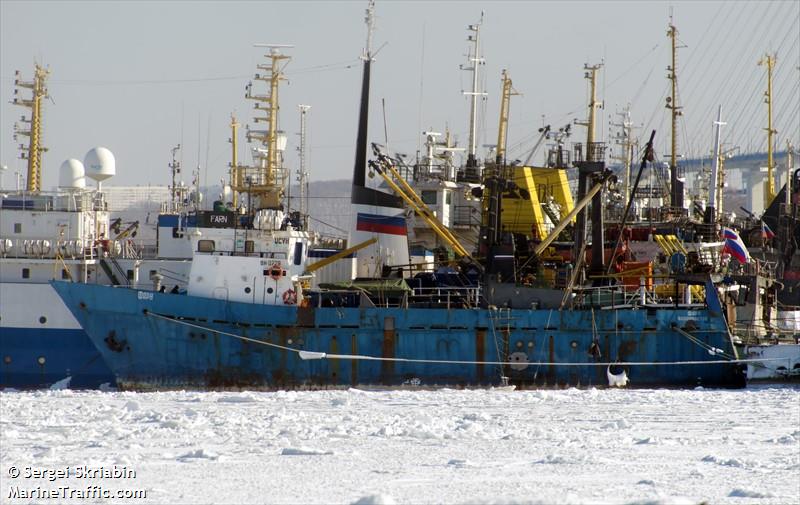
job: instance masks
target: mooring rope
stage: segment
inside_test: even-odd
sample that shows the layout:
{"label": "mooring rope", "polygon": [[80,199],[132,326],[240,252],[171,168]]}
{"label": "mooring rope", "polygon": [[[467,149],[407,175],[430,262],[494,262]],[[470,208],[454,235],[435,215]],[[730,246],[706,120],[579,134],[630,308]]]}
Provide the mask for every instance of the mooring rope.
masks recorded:
{"label": "mooring rope", "polygon": [[253,343],[296,353],[304,360],[327,359],[396,362],[430,364],[486,365],[502,366],[523,364],[541,366],[669,366],[750,363],[763,363],[773,361],[788,361],[788,358],[743,359],[653,362],[523,362],[485,361],[453,360],[444,360],[386,357],[352,354],[334,354],[316,351],[308,351],[285,346],[232,333],[183,321],[172,317],[162,315],[148,311],[145,315],[165,320],[173,323],[187,326]]}
{"label": "mooring rope", "polygon": [[692,342],[702,348],[708,352],[713,355],[717,355],[721,356],[730,360],[734,360],[736,356],[733,356],[721,349],[712,346],[703,342],[699,339],[690,333],[684,330],[677,326],[674,326],[671,328]]}

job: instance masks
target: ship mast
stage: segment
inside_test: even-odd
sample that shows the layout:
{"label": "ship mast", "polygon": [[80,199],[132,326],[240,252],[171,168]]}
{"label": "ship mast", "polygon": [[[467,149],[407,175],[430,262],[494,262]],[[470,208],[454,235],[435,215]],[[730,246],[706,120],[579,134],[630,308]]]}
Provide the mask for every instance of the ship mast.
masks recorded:
{"label": "ship mast", "polygon": [[465,180],[476,182],[480,179],[480,175],[477,169],[478,165],[476,156],[477,150],[477,112],[478,96],[487,96],[487,93],[479,91],[479,66],[485,64],[485,60],[480,55],[480,29],[483,22],[483,12],[481,16],[479,23],[468,25],[467,29],[473,33],[468,36],[467,40],[473,44],[471,52],[468,56],[468,60],[469,64],[467,66],[461,65],[461,70],[470,70],[472,73],[472,91],[462,91],[463,95],[470,96],[470,114],[469,137],[467,149],[467,169],[465,174]]}
{"label": "ship mast", "polygon": [[787,152],[787,170],[786,195],[786,204],[789,205],[791,204],[791,195],[794,188],[792,187],[793,179],[794,154],[793,150],[793,146],[790,139],[786,138]]}
{"label": "ship mast", "polygon": [[597,161],[589,159],[589,150],[595,141],[596,110],[601,106],[601,103],[597,101],[596,94],[597,76],[597,72],[602,66],[602,64],[591,65],[585,64],[584,70],[586,70],[585,77],[590,80],[590,93],[591,97],[589,105],[589,113],[588,122],[583,123],[587,128],[587,161]]}
{"label": "ship mast", "polygon": [[773,148],[773,135],[778,132],[772,128],[772,80],[773,70],[776,60],[775,55],[765,55],[757,64],[767,66],[767,90],[765,93],[765,102],[768,107],[768,124],[766,129],[767,133],[767,151],[768,155],[767,168],[767,180],[764,189],[764,208],[766,209],[775,197],[774,169]]}
{"label": "ship mast", "polygon": [[304,229],[308,229],[308,223],[309,207],[308,203],[309,193],[309,188],[308,173],[306,165],[306,149],[307,131],[306,127],[307,113],[311,106],[300,104],[298,107],[300,111],[300,144],[298,148],[300,164],[298,174],[298,181],[300,193],[300,214],[303,221]]}
{"label": "ship mast", "polygon": [[677,95],[677,30],[670,19],[669,29],[667,34],[671,41],[671,65],[667,67],[669,73],[668,78],[671,82],[671,96],[666,99],[667,103],[665,107],[671,110],[671,134],[670,169],[671,193],[671,198],[670,205],[674,210],[683,208],[683,182],[679,177],[678,164],[677,160],[678,156],[677,152],[678,148],[677,143],[678,136],[677,127],[678,117],[682,115],[682,107],[678,106]]}
{"label": "ship mast", "polygon": [[625,174],[623,184],[624,201],[627,202],[630,198],[630,186],[631,168],[634,145],[633,132],[634,128],[631,121],[630,108],[630,104],[627,104],[623,111],[616,114],[621,117],[621,122],[612,125],[621,128],[621,133],[617,134],[616,144],[621,146],[624,153],[620,156],[614,156],[614,159],[622,162],[625,169]]}
{"label": "ship mast", "polygon": [[278,91],[280,81],[285,79],[282,62],[291,58],[280,53],[280,49],[293,46],[270,44],[257,44],[256,47],[265,47],[270,50],[265,56],[269,61],[269,65],[257,64],[257,69],[266,71],[266,74],[256,74],[253,79],[268,83],[268,95],[252,94],[252,83],[247,86],[246,98],[255,101],[254,109],[265,115],[254,115],[254,123],[266,122],[268,127],[265,131],[247,128],[247,138],[249,142],[256,140],[262,143],[263,148],[256,148],[254,154],[259,166],[252,170],[247,167],[239,167],[250,173],[248,177],[241,178],[241,169],[239,176],[239,186],[233,191],[248,191],[256,200],[259,209],[281,209],[284,182],[282,162],[279,154],[278,121],[279,104]]}
{"label": "ship mast", "polygon": [[172,181],[170,189],[171,197],[171,203],[172,207],[171,211],[176,211],[179,207],[179,191],[177,185],[176,177],[181,171],[181,164],[177,157],[177,153],[182,146],[179,144],[171,149],[172,160],[168,165],[171,172],[171,181]]}
{"label": "ship mast", "polygon": [[[577,125],[587,126],[587,140],[585,150],[585,162],[599,162],[603,159],[596,159],[598,154],[596,151],[595,136],[596,111],[601,105],[596,96],[597,73],[603,64],[588,65],[584,64],[584,77],[590,81],[590,98],[588,106],[588,121],[576,121]],[[586,239],[586,207],[577,214],[574,239],[575,245],[575,259],[579,256]],[[591,170],[579,169],[578,192],[577,197],[579,201],[585,197],[589,188],[589,183],[591,176]],[[601,211],[602,203],[599,203],[597,212]],[[593,200],[592,207],[596,206]]]}
{"label": "ship mast", "polygon": [[[42,144],[42,100],[49,97],[46,86],[46,80],[49,74],[49,70],[35,63],[34,81],[22,81],[20,71],[16,70],[14,84],[18,87],[14,91],[13,104],[31,109],[30,118],[22,117],[20,122],[29,124],[27,128],[15,125],[14,141],[18,135],[28,136],[29,140],[27,148],[22,144],[19,145],[21,159],[27,159],[27,191],[34,192],[41,191],[41,178],[42,154],[48,150]],[[28,99],[18,97],[19,88],[32,89],[32,97]]]}
{"label": "ship mast", "polygon": [[512,82],[505,69],[502,72],[502,88],[500,110],[500,115],[498,131],[498,137],[496,151],[496,163],[498,167],[504,164],[505,154],[506,154],[507,134],[510,105],[510,96],[519,94],[512,89]]}
{"label": "ship mast", "polygon": [[718,189],[721,195],[721,189],[718,182],[720,177],[720,160],[721,156],[720,147],[720,139],[721,127],[727,123],[721,122],[721,104],[718,108],[717,120],[714,123],[715,127],[714,148],[714,156],[710,178],[710,187],[709,202],[706,208],[704,219],[706,224],[713,224],[716,220],[716,210],[721,209],[717,202],[719,197]]}
{"label": "ship mast", "polygon": [[232,204],[234,209],[238,209],[238,197],[237,188],[241,188],[240,174],[238,162],[238,129],[240,125],[237,121],[235,115],[231,113],[231,120],[230,124],[231,132],[231,137],[229,141],[231,145],[230,182],[232,190]]}

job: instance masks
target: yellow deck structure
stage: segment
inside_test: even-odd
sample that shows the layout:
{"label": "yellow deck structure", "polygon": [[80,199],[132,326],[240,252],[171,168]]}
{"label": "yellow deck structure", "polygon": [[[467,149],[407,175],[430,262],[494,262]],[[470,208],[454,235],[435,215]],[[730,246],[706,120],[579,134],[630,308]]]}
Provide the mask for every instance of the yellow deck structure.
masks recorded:
{"label": "yellow deck structure", "polygon": [[548,235],[553,223],[548,222],[543,205],[547,203],[550,196],[559,207],[560,211],[559,220],[567,216],[572,210],[574,206],[572,195],[565,170],[556,168],[547,168],[523,166],[511,168],[513,180],[521,190],[521,198],[512,198],[504,197],[502,201],[502,225],[504,231],[529,235],[536,234],[540,240]]}

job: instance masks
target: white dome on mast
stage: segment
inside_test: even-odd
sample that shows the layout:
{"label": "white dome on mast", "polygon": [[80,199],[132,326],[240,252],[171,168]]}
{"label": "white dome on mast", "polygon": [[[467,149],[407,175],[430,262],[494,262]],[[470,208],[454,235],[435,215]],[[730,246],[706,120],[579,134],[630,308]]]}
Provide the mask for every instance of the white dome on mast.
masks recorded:
{"label": "white dome on mast", "polygon": [[115,175],[116,174],[115,165],[115,157],[111,151],[104,147],[95,147],[87,152],[84,159],[85,175],[98,182],[98,189],[100,188],[101,182]]}
{"label": "white dome on mast", "polygon": [[67,189],[81,189],[85,188],[85,171],[83,163],[77,159],[71,158],[62,163],[59,170],[59,187]]}

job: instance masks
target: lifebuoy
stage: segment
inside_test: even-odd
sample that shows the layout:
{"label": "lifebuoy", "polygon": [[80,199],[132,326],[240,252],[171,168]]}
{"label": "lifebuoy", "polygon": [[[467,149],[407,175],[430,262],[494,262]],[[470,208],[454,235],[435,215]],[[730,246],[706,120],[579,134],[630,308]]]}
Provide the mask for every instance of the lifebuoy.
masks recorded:
{"label": "lifebuoy", "polygon": [[278,279],[279,281],[282,276],[282,272],[283,272],[281,264],[278,262],[272,264],[269,270],[270,277],[277,281]]}
{"label": "lifebuoy", "polygon": [[291,289],[288,289],[288,290],[284,292],[282,296],[284,304],[289,305],[295,305],[297,300],[297,296],[295,291]]}

